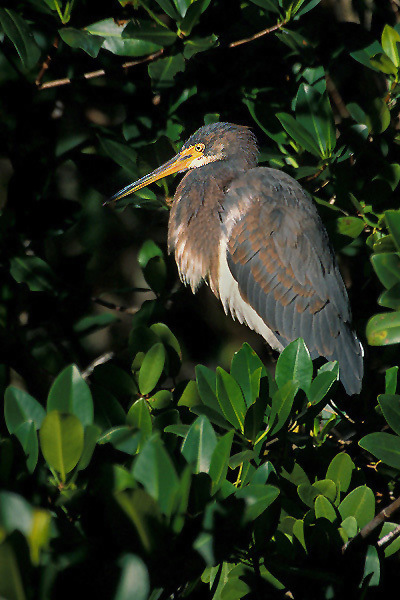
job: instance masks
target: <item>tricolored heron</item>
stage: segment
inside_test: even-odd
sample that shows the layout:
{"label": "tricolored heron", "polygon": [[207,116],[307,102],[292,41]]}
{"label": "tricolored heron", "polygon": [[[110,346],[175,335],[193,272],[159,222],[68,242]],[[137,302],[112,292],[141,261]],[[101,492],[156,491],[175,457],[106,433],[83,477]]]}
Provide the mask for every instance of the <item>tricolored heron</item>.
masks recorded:
{"label": "tricolored heron", "polygon": [[271,168],[257,167],[257,143],[254,134],[246,127],[223,122],[203,126],[189,138],[175,157],[151,173],[132,183],[113,196],[110,201],[117,200],[172,173],[188,171],[177,187],[169,217],[168,238],[169,253],[174,251],[181,280],[195,291],[204,280],[224,306],[225,311],[263,336],[271,347],[280,351],[296,338],[303,337],[313,359],[318,356],[339,361],[341,380],[348,395],[360,392],[363,372],[363,352],[361,344],[351,327],[351,317],[348,298],[326,231],[311,199],[294,179],[285,173]]}

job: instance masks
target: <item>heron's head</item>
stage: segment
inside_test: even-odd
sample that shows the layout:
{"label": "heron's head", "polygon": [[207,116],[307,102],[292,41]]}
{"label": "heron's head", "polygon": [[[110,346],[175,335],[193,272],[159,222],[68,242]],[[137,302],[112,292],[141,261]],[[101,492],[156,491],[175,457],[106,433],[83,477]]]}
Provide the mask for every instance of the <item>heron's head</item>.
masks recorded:
{"label": "heron's head", "polygon": [[189,169],[198,168],[213,162],[233,160],[240,164],[240,168],[251,168],[257,164],[257,145],[255,135],[246,127],[223,122],[217,122],[200,128],[185,142],[178,154],[169,161],[156,169],[151,173],[132,183],[110,198],[108,202],[118,200],[164,177],[177,172],[183,172]]}

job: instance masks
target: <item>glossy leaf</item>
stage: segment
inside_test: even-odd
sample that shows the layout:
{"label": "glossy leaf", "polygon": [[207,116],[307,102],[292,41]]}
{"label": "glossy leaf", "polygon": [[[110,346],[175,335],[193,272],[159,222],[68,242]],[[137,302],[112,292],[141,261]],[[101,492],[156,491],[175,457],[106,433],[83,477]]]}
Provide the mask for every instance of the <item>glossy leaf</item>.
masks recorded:
{"label": "glossy leaf", "polygon": [[86,31],[95,36],[100,36],[104,38],[102,48],[107,50],[116,55],[123,56],[141,56],[155,52],[160,49],[160,44],[144,40],[121,37],[125,27],[117,23],[114,19],[109,18],[90,25],[85,28]]}
{"label": "glossy leaf", "polygon": [[336,222],[337,222],[337,229],[340,234],[348,236],[352,238],[357,238],[361,234],[365,227],[365,223],[362,219],[355,217],[339,217]]}
{"label": "glossy leaf", "polygon": [[84,431],[81,422],[75,415],[62,413],[58,411],[54,410],[47,414],[40,429],[39,433],[41,450],[48,465],[59,473],[62,481],[65,481],[66,476],[77,464],[82,454],[84,446]]}
{"label": "glossy leaf", "polygon": [[144,395],[149,394],[154,389],[158,382],[164,369],[165,359],[165,351],[163,343],[156,343],[146,354],[139,372],[138,380],[140,392]]}
{"label": "glossy leaf", "polygon": [[386,210],[385,213],[385,220],[398,250],[400,252],[400,210]]}
{"label": "glossy leaf", "polygon": [[343,452],[338,454],[333,458],[328,467],[326,478],[332,480],[336,485],[340,492],[345,493],[349,488],[352,476],[355,466],[350,456],[346,453]]}
{"label": "glossy leaf", "polygon": [[147,441],[138,457],[137,457],[133,467],[133,475],[142,484],[149,495],[157,501],[162,511],[165,515],[170,516],[173,508],[175,495],[179,485],[179,481],[173,464],[161,441],[157,436],[153,436]]}
{"label": "glossy leaf", "polygon": [[100,436],[101,432],[100,428],[95,425],[87,425],[84,431],[84,445],[82,453],[79,461],[77,466],[77,470],[81,471],[87,468],[90,463],[98,440]]}
{"label": "glossy leaf", "polygon": [[171,0],[155,0],[159,6],[163,9],[168,16],[175,21],[179,19],[179,15],[176,10]]}
{"label": "glossy leaf", "polygon": [[277,113],[277,117],[288,134],[301,146],[316,157],[320,157],[320,152],[319,147],[305,127],[295,119],[292,115],[285,113]]}
{"label": "glossy leaf", "polygon": [[[393,542],[386,546],[385,545],[384,554],[386,558],[392,555],[400,550],[400,537],[396,537]],[[383,524],[380,534],[380,539],[386,536],[397,529],[398,525],[397,523],[393,523],[388,521]]]}
{"label": "glossy leaf", "polygon": [[160,89],[165,89],[173,85],[175,76],[180,72],[185,71],[185,60],[181,54],[177,54],[177,55],[159,59],[149,65],[148,70],[153,86]]}
{"label": "glossy leaf", "polygon": [[184,47],[183,55],[185,59],[189,59],[193,56],[201,52],[209,50],[217,45],[218,37],[214,34],[208,37],[200,38],[198,37],[192,38],[186,41]]}
{"label": "glossy leaf", "polygon": [[279,495],[279,489],[271,485],[264,485],[251,484],[239,489],[236,494],[236,497],[245,501],[246,506],[245,515],[245,519],[248,521],[252,521],[262,514],[276,499]]}
{"label": "glossy leaf", "polygon": [[225,417],[235,428],[240,429],[243,433],[244,425],[244,419],[246,411],[246,407],[241,389],[233,377],[224,371],[222,368],[218,367],[216,372],[217,382],[217,397],[221,410]]}
{"label": "glossy leaf", "polygon": [[385,53],[390,59],[394,65],[398,68],[400,65],[399,52],[399,48],[398,44],[400,41],[400,36],[398,32],[393,28],[390,25],[386,24],[383,31],[382,36],[382,46]]}
{"label": "glossy leaf", "polygon": [[313,367],[309,352],[303,340],[299,338],[288,345],[278,357],[276,368],[275,378],[279,388],[283,388],[288,381],[292,381],[298,384],[298,387],[307,393],[310,387],[312,378]]}
{"label": "glossy leaf", "polygon": [[381,294],[378,300],[378,305],[395,310],[400,310],[400,281]]}
{"label": "glossy leaf", "polygon": [[336,131],[332,111],[327,93],[320,94],[313,85],[301,84],[296,97],[296,121],[303,126],[306,131],[313,136],[314,144],[318,145],[320,156],[323,157],[330,156],[336,144]]}
{"label": "glossy leaf", "polygon": [[247,407],[248,407],[258,398],[260,383],[260,377],[266,375],[265,367],[257,355],[248,344],[243,344],[240,350],[234,353],[231,364],[231,375],[238,383],[242,391]]}
{"label": "glossy leaf", "polygon": [[328,520],[333,523],[337,519],[337,515],[335,509],[330,501],[326,497],[322,495],[318,495],[316,498],[314,507],[315,513],[316,518],[324,518]]}
{"label": "glossy leaf", "polygon": [[222,412],[216,394],[216,374],[208,368],[201,365],[196,365],[196,378],[198,389],[202,402],[216,412],[222,415]]}
{"label": "glossy leaf", "polygon": [[135,432],[130,426],[117,426],[103,433],[98,439],[97,443],[101,445],[103,444],[110,443],[119,451],[132,455],[136,455],[141,439],[141,432]]}
{"label": "glossy leaf", "polygon": [[212,456],[217,444],[217,440],[216,435],[207,417],[202,415],[195,420],[191,426],[184,440],[182,447],[182,453],[188,462],[193,464],[194,473],[207,472],[209,471]]}
{"label": "glossy leaf", "polygon": [[230,431],[219,439],[213,451],[208,472],[213,482],[212,487],[213,494],[219,489],[226,477],[228,470],[230,454],[234,435],[234,431]]}
{"label": "glossy leaf", "polygon": [[254,443],[257,439],[261,430],[265,430],[265,426],[264,419],[266,411],[267,403],[267,397],[259,397],[248,409],[246,413],[244,427],[244,434],[246,438],[250,440]]}
{"label": "glossy leaf", "polygon": [[14,433],[20,442],[27,457],[27,467],[29,472],[32,473],[37,465],[39,450],[38,439],[35,425],[33,421],[26,421],[17,428]]}
{"label": "glossy leaf", "polygon": [[287,381],[284,386],[274,393],[272,397],[272,402],[271,411],[268,422],[271,431],[271,435],[273,435],[281,429],[289,417],[293,403],[299,387],[298,383],[293,381]]}
{"label": "glossy leaf", "polygon": [[382,253],[378,254],[375,254],[370,258],[375,271],[383,285],[388,289],[390,288],[400,281],[400,256],[394,253]]}
{"label": "glossy leaf", "polygon": [[188,36],[192,30],[198,23],[201,15],[206,9],[210,5],[211,0],[197,0],[189,5],[187,10],[181,23],[179,28],[183,35]]}
{"label": "glossy leaf", "polygon": [[386,370],[385,375],[385,394],[395,394],[397,389],[397,380],[399,367],[397,365]]}
{"label": "glossy leaf", "polygon": [[157,44],[161,47],[168,46],[174,43],[178,35],[165,26],[162,26],[152,21],[147,21],[141,20],[140,22],[131,20],[122,32],[122,38],[127,38],[149,42],[152,44]]}
{"label": "glossy leaf", "polygon": [[373,545],[369,545],[367,550],[363,575],[363,582],[366,581],[368,587],[378,586],[380,581],[380,561],[377,548]]}
{"label": "glossy leaf", "polygon": [[339,370],[338,363],[336,363],[336,369],[331,371],[325,371],[318,373],[317,377],[312,381],[309,391],[307,395],[312,405],[316,405],[324,399],[328,393],[334,382],[338,380],[338,376]]}
{"label": "glossy leaf", "polygon": [[49,392],[47,403],[47,412],[56,410],[63,413],[68,413],[76,415],[84,427],[93,423],[94,411],[93,401],[90,390],[87,384],[80,374],[79,371],[75,365],[70,365],[63,370],[56,378]]}
{"label": "glossy leaf", "polygon": [[356,488],[345,497],[338,507],[342,519],[345,519],[350,516],[354,517],[357,521],[358,527],[362,528],[374,518],[375,514],[375,500],[374,495],[371,489],[365,485]]}
{"label": "glossy leaf", "polygon": [[11,434],[15,433],[20,426],[27,422],[33,422],[35,429],[39,429],[46,414],[44,408],[30,395],[26,392],[13,386],[9,386],[5,391],[4,400],[4,414],[7,427]]}
{"label": "glossy leaf", "polygon": [[200,396],[198,391],[198,387],[195,381],[189,381],[186,386],[178,402],[178,406],[187,406],[189,409],[202,403],[201,402]]}
{"label": "glossy leaf", "polygon": [[59,33],[62,40],[67,44],[73,48],[80,48],[93,58],[96,58],[105,40],[105,37],[98,35],[93,35],[87,31],[69,27],[60,29]]}
{"label": "glossy leaf", "polygon": [[365,436],[359,441],[359,445],[381,461],[394,468],[400,470],[400,436],[390,434],[383,432],[375,432]]}
{"label": "glossy leaf", "polygon": [[384,416],[391,429],[400,436],[400,395],[381,394],[378,397],[379,404],[382,410]]}
{"label": "glossy leaf", "polygon": [[31,531],[32,525],[33,509],[29,503],[21,496],[13,492],[2,490],[4,491],[0,491],[0,525],[4,532],[8,534],[12,533],[15,530],[20,531],[24,536],[28,536]]}
{"label": "glossy leaf", "polygon": [[126,145],[104,136],[98,136],[100,146],[104,153],[112,159],[116,163],[125,169],[135,178],[138,176],[137,159],[137,154],[135,150]]}
{"label": "glossy leaf", "polygon": [[379,346],[398,343],[400,342],[400,310],[392,313],[381,313],[374,316],[367,322],[366,332],[368,343],[373,346]]}
{"label": "glossy leaf", "polygon": [[0,8],[0,25],[5,35],[10,39],[18,53],[23,65],[27,69],[32,69],[38,63],[40,56],[40,50],[26,21],[14,10],[7,8]]}

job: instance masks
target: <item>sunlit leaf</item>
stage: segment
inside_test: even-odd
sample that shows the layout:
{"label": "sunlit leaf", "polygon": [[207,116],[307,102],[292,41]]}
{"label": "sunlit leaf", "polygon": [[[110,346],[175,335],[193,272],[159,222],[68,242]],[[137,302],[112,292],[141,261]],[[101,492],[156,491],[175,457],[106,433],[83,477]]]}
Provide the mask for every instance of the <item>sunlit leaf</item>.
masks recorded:
{"label": "sunlit leaf", "polygon": [[84,431],[81,423],[75,415],[62,413],[54,410],[48,413],[44,420],[39,433],[41,450],[48,465],[59,473],[63,482],[66,476],[77,464],[82,454],[84,446]]}

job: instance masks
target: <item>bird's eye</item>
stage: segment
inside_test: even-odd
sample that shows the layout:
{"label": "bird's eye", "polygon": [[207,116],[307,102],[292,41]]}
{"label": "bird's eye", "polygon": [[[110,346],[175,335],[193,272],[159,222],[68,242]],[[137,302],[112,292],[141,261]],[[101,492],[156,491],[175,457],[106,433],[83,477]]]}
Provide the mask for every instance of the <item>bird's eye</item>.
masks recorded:
{"label": "bird's eye", "polygon": [[196,152],[203,152],[205,147],[205,145],[201,143],[197,144],[196,144],[194,148]]}

